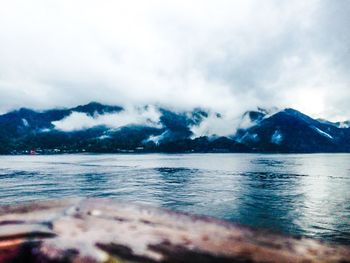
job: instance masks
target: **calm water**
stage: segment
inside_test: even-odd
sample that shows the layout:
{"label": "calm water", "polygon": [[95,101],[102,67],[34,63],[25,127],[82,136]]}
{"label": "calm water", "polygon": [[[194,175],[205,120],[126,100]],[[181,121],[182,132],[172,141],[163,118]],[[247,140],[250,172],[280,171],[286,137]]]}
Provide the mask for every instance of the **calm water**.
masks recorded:
{"label": "calm water", "polygon": [[200,214],[208,215],[227,220],[257,227],[261,227],[288,234],[299,235],[346,244],[350,244],[350,154],[279,155],[241,154],[209,154],[165,155],[151,154],[149,155],[68,155],[46,156],[0,156],[0,204],[9,204],[32,200],[58,198],[74,196],[109,197],[124,199]]}

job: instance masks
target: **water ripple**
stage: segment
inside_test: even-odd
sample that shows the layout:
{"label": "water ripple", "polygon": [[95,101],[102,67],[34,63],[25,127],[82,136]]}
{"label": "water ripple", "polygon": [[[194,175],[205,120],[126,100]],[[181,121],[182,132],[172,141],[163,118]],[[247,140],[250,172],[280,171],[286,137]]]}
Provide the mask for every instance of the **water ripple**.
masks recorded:
{"label": "water ripple", "polygon": [[151,155],[70,155],[48,156],[0,156],[0,204],[9,204],[27,201],[52,199],[77,196],[117,198],[200,214],[208,215],[231,221],[293,235],[310,237],[350,245],[350,172],[348,166],[350,155],[276,155],[220,154],[158,155]]}

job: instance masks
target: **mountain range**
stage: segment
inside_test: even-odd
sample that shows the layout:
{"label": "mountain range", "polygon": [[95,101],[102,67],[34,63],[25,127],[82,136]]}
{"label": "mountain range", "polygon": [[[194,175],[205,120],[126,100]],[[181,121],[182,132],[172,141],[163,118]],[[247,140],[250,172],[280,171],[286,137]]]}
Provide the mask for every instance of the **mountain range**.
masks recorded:
{"label": "mountain range", "polygon": [[[332,122],[322,119],[314,119],[294,109],[272,110],[259,109],[245,112],[239,119],[237,123],[232,123],[232,133],[223,135],[208,132],[214,122],[228,122],[222,114],[199,108],[182,112],[150,105],[140,107],[126,108],[118,106],[105,105],[95,102],[71,108],[55,109],[40,111],[23,108],[0,115],[0,154],[18,154],[39,153],[44,154],[86,152],[102,153],[149,152],[251,152],[274,153],[307,153],[330,152],[350,152],[350,122]],[[225,125],[231,128],[231,122]]]}

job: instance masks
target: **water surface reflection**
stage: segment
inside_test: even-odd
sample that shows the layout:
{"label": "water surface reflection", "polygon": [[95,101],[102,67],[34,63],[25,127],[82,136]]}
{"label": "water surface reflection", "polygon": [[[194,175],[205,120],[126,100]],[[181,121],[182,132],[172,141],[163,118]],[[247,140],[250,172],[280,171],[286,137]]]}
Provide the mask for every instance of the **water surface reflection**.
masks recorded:
{"label": "water surface reflection", "polygon": [[257,227],[267,228],[279,232],[350,244],[350,155],[345,154],[285,155],[233,154],[206,154],[172,155],[148,154],[150,155],[70,155],[48,156],[0,156],[0,203],[6,204],[33,200],[59,198],[71,196],[112,197],[176,209],[189,212],[208,215]]}

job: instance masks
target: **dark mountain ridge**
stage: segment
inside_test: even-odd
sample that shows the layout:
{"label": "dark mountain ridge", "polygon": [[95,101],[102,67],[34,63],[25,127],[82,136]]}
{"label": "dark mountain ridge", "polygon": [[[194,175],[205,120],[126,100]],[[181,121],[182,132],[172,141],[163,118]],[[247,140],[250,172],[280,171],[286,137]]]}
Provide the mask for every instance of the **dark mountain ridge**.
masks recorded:
{"label": "dark mountain ridge", "polygon": [[[17,154],[38,153],[48,154],[56,153],[93,152],[221,152],[306,153],[327,152],[350,152],[350,129],[347,122],[342,122],[335,123],[324,120],[316,120],[294,109],[289,109],[269,111],[259,108],[257,110],[245,112],[241,118],[243,124],[236,128],[232,123],[232,135],[224,137],[213,134],[205,136],[197,136],[192,129],[213,117],[221,120],[222,115],[218,113],[213,114],[207,110],[200,109],[184,112],[176,112],[170,109],[154,107],[152,112],[149,106],[137,108],[132,114],[122,107],[118,106],[105,105],[95,102],[88,104],[66,109],[52,109],[45,111],[37,111],[24,108],[0,115],[0,154]],[[59,128],[57,124],[68,120],[75,114],[80,114],[75,122],[80,122],[88,121],[88,128],[83,125],[79,128],[64,130]],[[126,120],[119,125],[117,118],[112,125],[97,121],[102,117],[121,116],[126,113]]]}
{"label": "dark mountain ridge", "polygon": [[293,109],[286,109],[276,113],[268,118],[263,119],[256,125],[238,134],[235,139],[258,151],[267,152],[340,152],[350,152],[350,130],[336,127],[316,120],[300,112]]}

